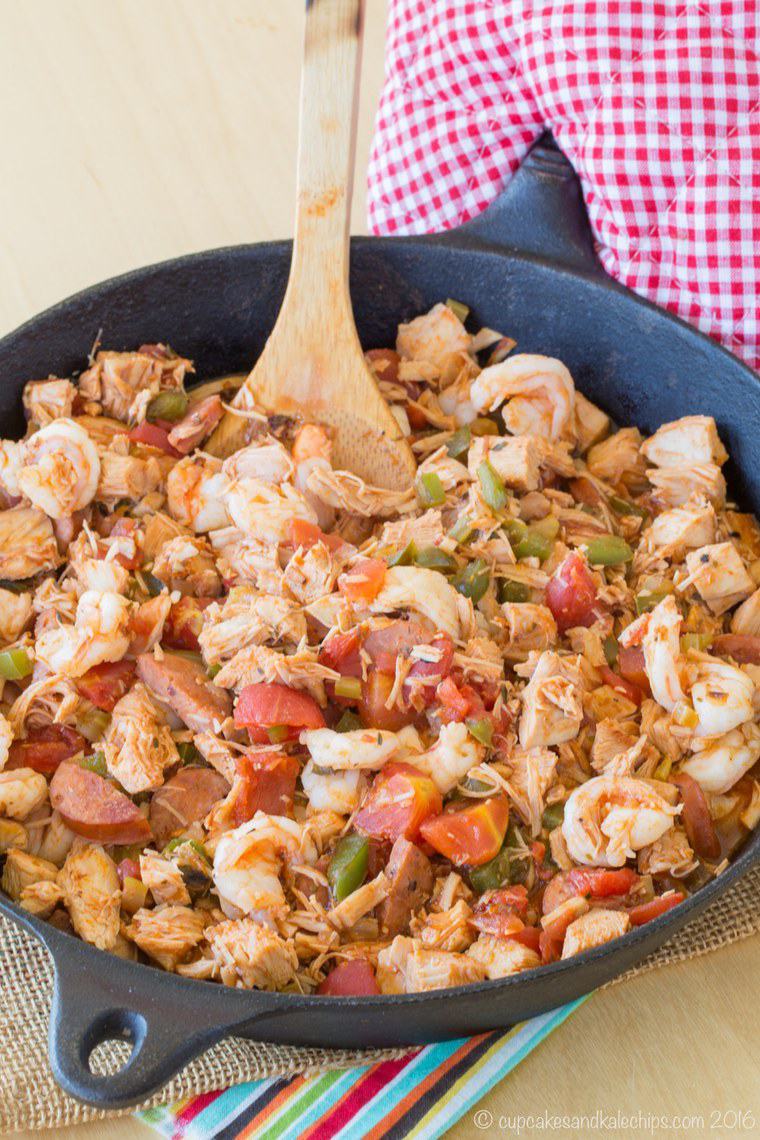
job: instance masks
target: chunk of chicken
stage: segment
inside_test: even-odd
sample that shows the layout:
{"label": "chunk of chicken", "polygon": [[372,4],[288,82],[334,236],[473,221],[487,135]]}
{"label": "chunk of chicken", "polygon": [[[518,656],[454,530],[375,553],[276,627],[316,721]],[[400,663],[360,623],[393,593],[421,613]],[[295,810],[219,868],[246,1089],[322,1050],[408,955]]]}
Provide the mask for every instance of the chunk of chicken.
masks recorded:
{"label": "chunk of chicken", "polygon": [[223,602],[214,604],[205,611],[203,628],[199,636],[199,642],[206,662],[211,665],[218,664],[233,657],[241,650],[251,645],[283,643],[295,648],[307,635],[306,621],[301,607],[294,601],[280,596],[264,594],[249,586],[234,586]]}
{"label": "chunk of chicken", "polygon": [[584,453],[592,445],[598,442],[608,433],[610,426],[610,417],[576,389],[575,398],[575,432],[577,440],[577,446],[580,453]]}
{"label": "chunk of chicken", "polygon": [[121,892],[115,863],[105,852],[102,846],[77,838],[70,851],[58,878],[58,882],[64,893],[64,901],[77,934],[100,949],[113,949],[119,933],[119,923]]}
{"label": "chunk of chicken", "polygon": [[161,467],[155,458],[142,459],[135,456],[125,455],[113,450],[100,450],[100,472],[95,499],[112,508],[122,500],[137,502],[161,485],[162,477]]}
{"label": "chunk of chicken", "polygon": [[377,981],[383,994],[417,993],[480,981],[486,977],[485,968],[468,955],[428,949],[418,940],[399,935],[378,954]]}
{"label": "chunk of chicken", "polygon": [[109,773],[117,779],[129,794],[133,795],[160,787],[164,783],[164,770],[179,763],[179,756],[167,724],[160,719],[158,712],[144,685],[138,681],[117,703],[113,709],[111,722],[102,744]]}
{"label": "chunk of chicken", "polygon": [[605,482],[613,484],[643,477],[646,465],[641,456],[641,435],[637,428],[630,427],[622,429],[590,448],[587,457],[587,465],[592,475]]}
{"label": "chunk of chicken", "polygon": [[702,547],[688,554],[686,558],[688,578],[679,584],[679,589],[683,589],[688,585],[693,585],[713,613],[719,616],[750,595],[756,585],[747,571],[736,547],[730,541]]}
{"label": "chunk of chicken", "polygon": [[281,990],[293,979],[298,966],[298,958],[292,942],[284,940],[274,931],[251,918],[221,922],[206,929],[206,938],[219,978],[225,985],[245,989]]}
{"label": "chunk of chicken", "polygon": [[507,486],[521,492],[537,490],[540,480],[540,465],[543,451],[540,445],[541,441],[532,435],[510,436],[487,436],[477,437],[472,440],[468,453],[468,467],[472,477],[476,478],[481,464],[487,460],[499,476]]}
{"label": "chunk of chicken", "polygon": [[502,604],[501,608],[506,621],[508,633],[508,642],[504,649],[505,656],[510,660],[525,660],[530,652],[547,650],[558,641],[558,633],[556,623],[550,610],[546,606],[529,603],[515,603],[507,602]]}
{"label": "chunk of chicken", "polygon": [[449,909],[427,915],[424,922],[419,928],[418,935],[424,947],[452,952],[464,952],[474,940],[474,932],[469,922],[472,915],[472,910],[465,900],[460,898]]}
{"label": "chunk of chicken", "polygon": [[43,427],[57,418],[71,418],[76,389],[69,379],[50,378],[46,380],[28,382],[24,387],[22,398],[25,412],[29,421],[36,427]]}
{"label": "chunk of chicken", "polygon": [[676,827],[668,831],[652,844],[640,850],[638,854],[638,868],[641,874],[657,875],[665,873],[677,877],[686,877],[699,865],[684,830]]}
{"label": "chunk of chicken", "polygon": [[333,591],[342,566],[341,562],[333,556],[324,543],[318,542],[307,550],[299,547],[289,560],[283,575],[283,584],[288,593],[298,602],[305,604],[314,602]]}
{"label": "chunk of chicken", "polygon": [[224,665],[216,677],[217,683],[225,688],[239,689],[249,684],[280,682],[294,688],[306,690],[321,706],[326,704],[324,681],[337,681],[339,674],[319,662],[316,650],[305,645],[292,654],[284,654],[265,646],[253,646],[243,649]]}
{"label": "chunk of chicken", "polygon": [[425,362],[431,365],[444,386],[454,380],[461,368],[470,346],[471,337],[455,313],[446,305],[438,303],[428,312],[407,323],[399,325],[396,343],[397,352],[402,359]]}
{"label": "chunk of chicken", "polygon": [[190,904],[191,899],[178,865],[154,851],[145,850],[139,856],[140,876],[143,883],[150,891],[156,904],[167,904],[181,906]]}
{"label": "chunk of chicken", "polygon": [[677,552],[689,549],[695,549],[712,543],[715,537],[716,525],[715,509],[710,502],[673,508],[658,515],[642,536],[642,541],[659,552],[662,557],[672,557]]}
{"label": "chunk of chicken", "polygon": [[137,393],[146,391],[155,395],[160,388],[181,389],[186,375],[194,370],[191,362],[172,353],[163,346],[143,346],[147,351],[131,352],[99,351],[91,367],[82,374],[79,381],[80,394],[90,400],[100,403],[106,413],[119,420],[126,421],[132,404]]}
{"label": "chunk of chicken", "polygon": [[731,629],[733,633],[755,636],[760,635],[760,589],[757,589],[736,609],[731,619]]}
{"label": "chunk of chicken", "polygon": [[694,497],[707,497],[718,509],[726,503],[726,484],[720,468],[714,464],[706,463],[648,469],[645,474],[655,490],[657,496],[667,507],[676,507],[685,505]]}
{"label": "chunk of chicken", "polygon": [[284,482],[292,481],[295,470],[293,459],[281,442],[271,435],[268,435],[239,450],[224,461],[222,469],[228,481],[237,481],[248,478],[254,478],[277,485]]}
{"label": "chunk of chicken", "polygon": [[576,679],[568,675],[568,668],[556,654],[546,650],[542,655],[529,683],[522,693],[522,710],[519,723],[519,740],[524,749],[553,746],[573,739],[577,736],[583,717],[582,690]]}
{"label": "chunk of chicken", "polygon": [[28,818],[48,798],[48,785],[44,776],[30,768],[19,768],[0,772],[0,816],[22,821]]}
{"label": "chunk of chicken", "polygon": [[659,467],[677,467],[687,464],[713,464],[722,465],[729,457],[720,440],[714,419],[710,416],[692,415],[664,424],[642,444],[641,451],[649,462]]}
{"label": "chunk of chicken", "polygon": [[221,462],[209,455],[189,456],[175,464],[168,475],[166,485],[168,510],[173,519],[197,533],[203,533],[223,528],[229,525],[230,519],[224,500],[227,480],[223,473]]}
{"label": "chunk of chicken", "polygon": [[125,932],[126,936],[165,970],[175,971],[180,964],[184,963],[202,940],[206,921],[204,913],[181,906],[163,906],[153,909],[141,909],[136,912]]}
{"label": "chunk of chicken", "polygon": [[0,512],[0,578],[14,581],[32,577],[41,572],[54,570],[61,562],[51,520],[40,510],[22,507]]}
{"label": "chunk of chicken", "polygon": [[467,954],[485,970],[486,977],[491,980],[505,977],[522,971],[540,966],[541,962],[540,954],[513,939],[495,937],[481,933],[478,938],[467,950]]}
{"label": "chunk of chicken", "polygon": [[328,920],[335,929],[342,933],[354,927],[358,921],[373,910],[387,899],[390,889],[390,883],[388,878],[382,870],[376,877],[357,888],[340,902],[330,909],[327,916]]}
{"label": "chunk of chicken", "polygon": [[31,884],[24,888],[18,901],[22,909],[39,918],[48,919],[53,912],[64,899],[64,890],[57,882],[43,880]]}
{"label": "chunk of chicken", "polygon": [[531,830],[532,836],[537,836],[541,829],[541,817],[545,807],[545,796],[554,781],[558,760],[557,755],[548,748],[534,747],[528,750],[516,749],[508,761],[510,769],[507,781],[510,797],[518,813]]}
{"label": "chunk of chicken", "polygon": [[50,882],[56,882],[58,877],[58,868],[49,861],[16,848],[10,848],[7,853],[0,883],[3,891],[14,901],[18,901],[26,888],[41,881]]}
{"label": "chunk of chicken", "polygon": [[183,595],[202,597],[218,597],[222,591],[222,584],[212,549],[202,538],[191,536],[177,536],[164,543],[155,557],[152,573],[172,591],[178,591]]}
{"label": "chunk of chicken", "polygon": [[568,926],[563,943],[562,960],[617,938],[626,933],[630,928],[630,920],[627,912],[600,908],[595,908],[577,918]]}

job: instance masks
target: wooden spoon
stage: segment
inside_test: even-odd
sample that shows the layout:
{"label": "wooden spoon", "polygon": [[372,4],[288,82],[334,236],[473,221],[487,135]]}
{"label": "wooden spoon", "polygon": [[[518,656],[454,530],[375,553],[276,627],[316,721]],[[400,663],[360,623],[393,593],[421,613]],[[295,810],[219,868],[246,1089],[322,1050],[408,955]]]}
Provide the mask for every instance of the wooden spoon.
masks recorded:
{"label": "wooden spoon", "polygon": [[[414,457],[365,360],[355,326],[348,286],[349,246],[349,215],[355,150],[359,70],[364,0],[307,0],[305,49],[301,88],[297,202],[293,251],[287,289],[278,318],[262,354],[232,404],[242,411],[258,408],[299,416],[335,427],[333,466],[353,471],[369,483],[400,491],[411,485],[415,471]],[[227,413],[212,436],[206,450],[226,457],[245,443],[249,420]]]}

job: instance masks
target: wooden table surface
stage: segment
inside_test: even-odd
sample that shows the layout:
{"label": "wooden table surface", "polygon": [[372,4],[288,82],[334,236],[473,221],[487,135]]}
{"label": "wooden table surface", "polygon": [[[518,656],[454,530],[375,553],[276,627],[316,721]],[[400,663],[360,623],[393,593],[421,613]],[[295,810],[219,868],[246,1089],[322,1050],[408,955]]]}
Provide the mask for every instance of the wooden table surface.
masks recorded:
{"label": "wooden table surface", "polygon": [[[0,0],[0,128],[5,156],[0,184],[0,332],[5,332],[44,307],[93,282],[140,265],[203,248],[289,235],[293,194],[297,91],[302,29],[302,0]],[[712,955],[642,977],[594,996],[477,1107],[491,1117],[466,1116],[451,1132],[457,1138],[517,1131],[519,1114],[594,1115],[622,1112],[672,1118],[659,1124],[620,1128],[607,1118],[554,1129],[553,1135],[633,1136],[735,1131],[733,1113],[754,1113],[754,1125],[743,1133],[760,1135],[757,998],[758,938]],[[376,99],[382,76],[385,0],[369,0],[354,216],[354,232],[365,232],[364,173]],[[72,1128],[66,1140],[125,1140],[152,1133],[128,1118]],[[697,1114],[705,1123],[678,1129],[675,1114]]]}

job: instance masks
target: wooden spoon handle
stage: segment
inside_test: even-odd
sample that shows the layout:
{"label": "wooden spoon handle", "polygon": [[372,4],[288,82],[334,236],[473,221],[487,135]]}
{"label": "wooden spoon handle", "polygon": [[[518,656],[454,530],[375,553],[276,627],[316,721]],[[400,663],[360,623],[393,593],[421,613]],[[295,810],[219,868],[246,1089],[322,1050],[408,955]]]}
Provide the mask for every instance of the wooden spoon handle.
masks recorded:
{"label": "wooden spoon handle", "polygon": [[307,0],[304,62],[301,85],[295,233],[289,292],[285,305],[297,304],[301,319],[311,317],[324,331],[344,315],[337,307],[349,303],[348,285],[350,208],[355,154],[362,35],[365,0]]}

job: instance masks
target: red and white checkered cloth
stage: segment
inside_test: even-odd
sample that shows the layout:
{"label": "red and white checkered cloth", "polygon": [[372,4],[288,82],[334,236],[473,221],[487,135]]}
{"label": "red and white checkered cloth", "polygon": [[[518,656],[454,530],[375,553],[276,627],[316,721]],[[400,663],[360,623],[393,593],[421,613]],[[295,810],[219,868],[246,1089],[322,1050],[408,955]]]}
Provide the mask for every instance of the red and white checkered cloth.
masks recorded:
{"label": "red and white checkered cloth", "polygon": [[534,141],[548,125],[578,172],[604,267],[612,276],[699,327],[757,368],[760,361],[760,0],[705,0],[701,3],[631,0],[390,0],[385,87],[380,104],[369,173],[370,225],[377,234],[419,233],[455,227],[483,210],[506,183]]}

